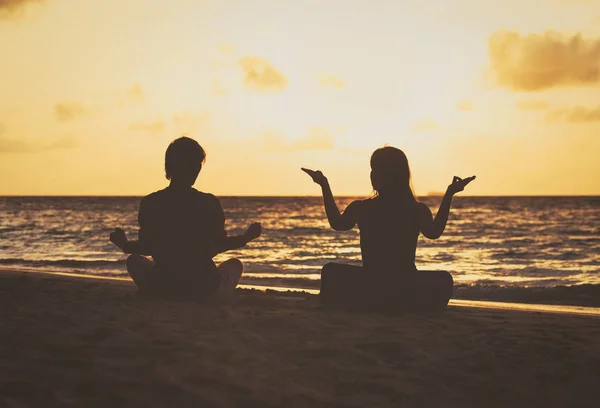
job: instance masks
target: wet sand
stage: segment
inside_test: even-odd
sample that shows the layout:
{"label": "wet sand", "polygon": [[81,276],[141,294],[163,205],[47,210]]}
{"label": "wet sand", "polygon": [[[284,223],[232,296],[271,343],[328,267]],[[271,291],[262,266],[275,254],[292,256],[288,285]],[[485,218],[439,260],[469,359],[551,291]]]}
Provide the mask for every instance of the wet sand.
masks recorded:
{"label": "wet sand", "polygon": [[600,399],[600,317],[459,307],[450,307],[442,316],[360,314],[322,309],[315,296],[240,290],[233,299],[202,304],[190,302],[151,302],[136,298],[134,285],[130,282],[4,271],[0,273],[0,406],[135,406],[354,407],[442,407],[584,407],[595,406]]}

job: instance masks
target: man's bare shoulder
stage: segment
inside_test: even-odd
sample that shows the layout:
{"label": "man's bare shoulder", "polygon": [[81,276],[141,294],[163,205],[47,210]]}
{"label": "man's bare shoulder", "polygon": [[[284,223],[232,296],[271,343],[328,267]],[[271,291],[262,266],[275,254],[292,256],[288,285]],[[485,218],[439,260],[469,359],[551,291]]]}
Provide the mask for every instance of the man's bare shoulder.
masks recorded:
{"label": "man's bare shoulder", "polygon": [[151,204],[158,201],[161,201],[165,195],[167,189],[163,189],[149,194],[142,198],[141,202],[144,204]]}
{"label": "man's bare shoulder", "polygon": [[194,189],[193,189],[195,193],[195,197],[201,205],[209,208],[216,209],[220,209],[222,208],[221,204],[220,199],[213,194],[204,192]]}

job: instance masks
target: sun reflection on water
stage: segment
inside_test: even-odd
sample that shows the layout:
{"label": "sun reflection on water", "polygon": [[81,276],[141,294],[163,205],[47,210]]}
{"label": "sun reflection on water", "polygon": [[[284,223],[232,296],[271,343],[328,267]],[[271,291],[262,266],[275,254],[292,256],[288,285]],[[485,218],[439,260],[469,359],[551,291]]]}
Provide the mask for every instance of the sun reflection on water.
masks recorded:
{"label": "sun reflection on water", "polygon": [[[459,284],[477,282],[529,286],[543,286],[600,283],[600,198],[592,197],[545,198],[541,197],[456,197],[445,234],[438,241],[420,238],[417,253],[417,267],[423,270],[449,270]],[[139,198],[117,197],[23,197],[0,198],[1,235],[0,250],[0,265],[105,275],[125,275],[124,255],[114,248],[107,238],[113,227],[122,226],[130,237],[136,237]],[[320,268],[327,262],[346,262],[360,264],[359,233],[357,229],[346,232],[332,232],[327,222],[320,197],[261,198],[226,197],[221,200],[226,212],[230,234],[240,234],[251,221],[262,221],[264,235],[243,249],[220,255],[215,260],[221,262],[230,257],[239,257],[244,263],[248,278],[277,281],[288,280],[318,280]],[[436,197],[424,197],[424,201],[435,211],[440,199]],[[352,198],[342,198],[337,201],[343,208]]]}

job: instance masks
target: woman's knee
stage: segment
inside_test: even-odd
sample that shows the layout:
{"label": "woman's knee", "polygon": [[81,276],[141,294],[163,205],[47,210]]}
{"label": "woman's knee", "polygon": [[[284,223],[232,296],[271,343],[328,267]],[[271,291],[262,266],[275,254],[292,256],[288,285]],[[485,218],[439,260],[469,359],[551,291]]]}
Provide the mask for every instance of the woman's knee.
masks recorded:
{"label": "woman's knee", "polygon": [[223,268],[223,267],[232,269],[238,271],[242,274],[244,267],[242,261],[236,258],[232,258],[228,260],[219,265],[219,268]]}
{"label": "woman's knee", "polygon": [[321,274],[321,281],[325,280],[327,282],[338,282],[344,278],[350,279],[351,277],[348,271],[347,265],[336,263],[331,262],[326,264],[322,267]]}
{"label": "woman's knee", "polygon": [[443,285],[448,287],[452,287],[454,282],[452,276],[449,272],[445,271],[439,271],[439,280]]}
{"label": "woman's knee", "polygon": [[333,270],[337,270],[338,268],[337,269],[338,264],[330,262],[324,265],[321,270],[321,274],[330,274]]}
{"label": "woman's knee", "polygon": [[236,258],[233,258],[228,260],[228,262],[230,262],[232,266],[234,266],[240,269],[243,269],[243,265],[242,261]]}
{"label": "woman's knee", "polygon": [[436,271],[435,282],[432,282],[435,289],[434,290],[437,294],[439,296],[444,299],[448,299],[452,297],[454,280],[452,276],[449,272],[445,271]]}
{"label": "woman's knee", "polygon": [[326,264],[322,268],[321,273],[329,274],[336,273],[359,273],[362,269],[360,266],[340,263],[331,262]]}
{"label": "woman's knee", "polygon": [[427,285],[432,284],[443,286],[453,286],[453,277],[449,272],[445,271],[422,271],[417,274],[417,279],[422,283]]}

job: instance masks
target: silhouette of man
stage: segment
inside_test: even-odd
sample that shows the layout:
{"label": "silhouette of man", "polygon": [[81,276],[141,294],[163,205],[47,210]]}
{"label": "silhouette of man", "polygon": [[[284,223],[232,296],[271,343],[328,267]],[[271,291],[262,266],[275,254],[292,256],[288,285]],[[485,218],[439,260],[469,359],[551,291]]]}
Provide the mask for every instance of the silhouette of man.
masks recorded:
{"label": "silhouette of man", "polygon": [[[122,229],[116,228],[110,235],[110,240],[126,253],[132,254],[127,259],[127,270],[141,292],[146,293],[200,298],[212,295],[219,291],[232,292],[238,283],[243,271],[243,263],[237,259],[230,259],[217,267],[211,258],[219,253],[243,247],[249,242],[261,235],[262,228],[260,223],[252,223],[242,235],[228,236],[225,230],[225,216],[219,200],[214,195],[201,192],[193,188],[206,157],[204,149],[192,138],[182,137],[172,142],[166,151],[165,160],[166,178],[171,181],[168,187],[142,198],[139,210],[139,240],[128,241]],[[151,256],[152,260],[143,255]]]}

